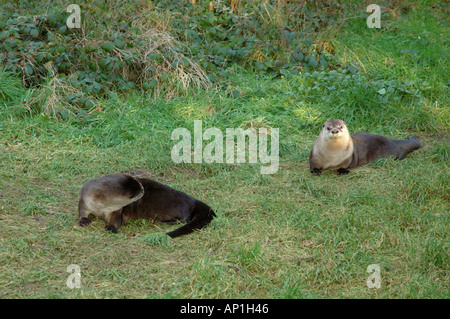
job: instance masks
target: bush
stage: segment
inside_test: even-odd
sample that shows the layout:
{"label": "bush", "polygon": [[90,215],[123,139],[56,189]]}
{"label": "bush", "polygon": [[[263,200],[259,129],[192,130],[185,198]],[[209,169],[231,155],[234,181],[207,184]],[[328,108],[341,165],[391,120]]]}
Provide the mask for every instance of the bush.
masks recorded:
{"label": "bush", "polygon": [[46,15],[33,15],[32,11],[39,11],[39,6],[33,2],[27,10],[29,14],[18,13],[19,9],[11,5],[0,6],[0,64],[6,71],[20,75],[27,87],[49,85],[55,88],[53,92],[67,92],[63,97],[67,103],[83,108],[92,108],[95,98],[103,96],[110,89],[121,91],[137,88],[148,92],[154,96],[164,95],[170,97],[191,86],[208,87],[209,82],[204,71],[191,57],[188,50],[166,32],[155,29],[146,21],[142,12],[131,15],[132,19],[110,19],[106,13],[110,8],[102,1],[97,1],[84,7],[82,13],[82,18],[85,22],[81,29],[68,29],[65,22],[69,14],[64,12],[53,12]]}
{"label": "bush", "polygon": [[[110,89],[125,92],[131,89],[137,89],[147,92],[150,96],[170,98],[183,93],[188,87],[208,88],[212,82],[228,78],[228,67],[238,64],[261,74],[279,75],[298,72],[303,69],[334,68],[331,46],[317,37],[317,32],[336,22],[336,17],[345,12],[339,3],[324,1],[287,2],[283,1],[218,1],[193,4],[187,0],[146,2],[142,1],[96,1],[80,3],[82,27],[78,29],[66,27],[66,21],[70,14],[66,12],[66,5],[59,1],[46,3],[41,1],[0,5],[0,65],[4,70],[19,75],[26,87],[43,86],[51,89],[52,102],[82,109],[92,109],[97,99],[104,96]],[[56,108],[46,101],[45,113],[50,113]]]}

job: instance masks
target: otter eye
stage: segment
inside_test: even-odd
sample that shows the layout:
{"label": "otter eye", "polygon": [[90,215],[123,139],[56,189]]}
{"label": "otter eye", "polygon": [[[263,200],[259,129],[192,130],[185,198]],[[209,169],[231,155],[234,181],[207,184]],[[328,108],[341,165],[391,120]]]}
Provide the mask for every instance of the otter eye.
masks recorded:
{"label": "otter eye", "polygon": [[330,131],[332,129],[329,127],[327,127],[327,130]]}
{"label": "otter eye", "polygon": [[342,129],[343,127],[344,126],[340,126],[339,129]]}

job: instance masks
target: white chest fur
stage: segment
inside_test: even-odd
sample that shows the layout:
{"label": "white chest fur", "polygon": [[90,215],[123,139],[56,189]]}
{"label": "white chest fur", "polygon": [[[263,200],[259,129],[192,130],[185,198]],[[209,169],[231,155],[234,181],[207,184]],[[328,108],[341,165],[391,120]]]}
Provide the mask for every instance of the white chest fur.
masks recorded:
{"label": "white chest fur", "polygon": [[353,153],[353,144],[350,137],[348,138],[344,137],[337,139],[330,139],[319,137],[316,141],[314,145],[313,150],[315,161],[321,169],[334,168],[338,168],[342,163],[347,161],[351,157]]}

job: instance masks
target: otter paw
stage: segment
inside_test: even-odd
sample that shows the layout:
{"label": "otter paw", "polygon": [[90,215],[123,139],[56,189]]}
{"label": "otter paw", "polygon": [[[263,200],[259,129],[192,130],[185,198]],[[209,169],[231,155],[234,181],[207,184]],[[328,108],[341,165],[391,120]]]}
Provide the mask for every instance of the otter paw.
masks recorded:
{"label": "otter paw", "polygon": [[105,225],[105,230],[108,231],[112,232],[113,233],[117,233],[117,228],[113,225],[107,225],[106,227]]}
{"label": "otter paw", "polygon": [[350,172],[349,170],[344,168],[341,168],[337,170],[338,175],[346,175],[350,173]]}
{"label": "otter paw", "polygon": [[323,173],[322,172],[320,169],[316,168],[312,169],[311,168],[311,173],[314,175],[319,176]]}
{"label": "otter paw", "polygon": [[90,219],[86,218],[81,218],[79,221],[79,226],[84,227],[88,225],[92,222]]}

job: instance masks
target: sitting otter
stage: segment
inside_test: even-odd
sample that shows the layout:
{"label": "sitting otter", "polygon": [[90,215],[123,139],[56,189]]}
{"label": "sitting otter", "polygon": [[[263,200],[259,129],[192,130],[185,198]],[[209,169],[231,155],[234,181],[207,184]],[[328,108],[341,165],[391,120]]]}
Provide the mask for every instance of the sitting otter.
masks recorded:
{"label": "sitting otter", "polygon": [[358,133],[350,135],[348,130],[344,121],[340,120],[329,120],[323,124],[322,130],[315,142],[310,154],[309,160],[311,173],[317,175],[321,175],[321,170],[329,168],[337,171],[339,175],[344,175],[349,173],[349,169],[369,163],[377,159],[391,156],[397,159],[403,159],[406,155],[419,148],[421,145],[420,141],[409,136],[407,140],[392,140],[380,135],[365,133]]}
{"label": "sitting otter", "polygon": [[118,228],[129,219],[151,219],[161,223],[168,223],[187,222],[184,226],[166,234],[173,238],[190,233],[207,225],[216,215],[208,205],[184,193],[145,177],[139,177],[133,170],[126,173],[111,174],[98,178],[92,179],[86,182],[81,191],[78,208],[79,212],[79,226],[86,226],[92,221],[88,218],[90,214],[104,218],[106,222],[106,230],[116,233]]}

